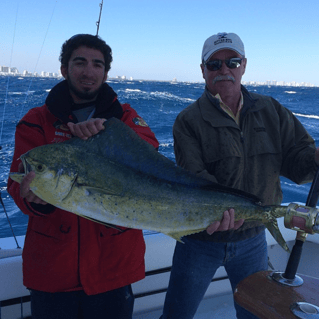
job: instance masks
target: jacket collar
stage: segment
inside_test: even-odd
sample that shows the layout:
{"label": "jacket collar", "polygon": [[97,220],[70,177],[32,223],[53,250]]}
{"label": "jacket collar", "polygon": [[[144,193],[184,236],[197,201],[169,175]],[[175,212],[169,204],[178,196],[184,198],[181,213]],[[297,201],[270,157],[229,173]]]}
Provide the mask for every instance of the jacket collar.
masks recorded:
{"label": "jacket collar", "polygon": [[[258,99],[254,99],[248,90],[242,85],[241,86],[241,90],[243,95],[244,101],[244,106],[243,110],[249,108],[254,108],[255,104],[256,103]],[[205,93],[207,97],[216,107],[220,108],[219,104],[219,100],[216,98],[209,92],[207,87],[205,87]]]}
{"label": "jacket collar", "polygon": [[[71,114],[71,108],[74,103],[69,91],[69,87],[67,81],[65,80],[53,87],[46,99],[45,103],[51,113],[65,123],[70,122],[75,122],[75,119],[72,119]],[[97,117],[109,119],[109,118],[114,117],[121,119],[123,114],[123,110],[121,105],[117,99],[117,95],[110,86],[106,83],[104,83],[97,97],[95,106],[96,110],[93,117]]]}
{"label": "jacket collar", "polygon": [[250,92],[242,85],[241,88],[244,100],[244,104],[243,108],[241,112],[242,119],[247,112],[248,111],[250,111],[254,112],[259,110],[263,107],[257,105],[258,98],[254,98]]}
{"label": "jacket collar", "polygon": [[[229,126],[238,127],[235,121],[229,116],[224,112],[220,106],[219,100],[210,93],[206,87],[202,97],[198,100],[200,109],[203,119],[207,120],[215,127],[225,126],[225,125]],[[254,98],[247,89],[243,86],[241,86],[241,90],[243,95],[244,101],[243,109],[241,111],[241,121],[248,111],[258,111],[261,107],[256,105],[258,98]],[[219,117],[221,112],[226,117]],[[226,120],[221,120],[224,118]]]}

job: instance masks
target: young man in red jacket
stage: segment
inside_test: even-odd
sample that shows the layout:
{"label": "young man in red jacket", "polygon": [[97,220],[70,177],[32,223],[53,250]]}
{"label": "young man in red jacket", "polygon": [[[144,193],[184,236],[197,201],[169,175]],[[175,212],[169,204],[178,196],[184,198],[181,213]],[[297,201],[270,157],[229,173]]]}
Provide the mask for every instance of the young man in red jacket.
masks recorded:
{"label": "young man in red jacket", "polygon": [[[31,171],[20,184],[9,179],[8,184],[8,191],[21,211],[29,216],[29,220],[23,253],[23,276],[24,284],[31,292],[32,319],[51,319],[94,318],[127,319],[132,318],[134,299],[131,288],[131,283],[143,279],[145,275],[144,255],[145,247],[142,231],[128,228],[124,232],[98,224],[55,207],[41,200],[31,191],[29,185],[35,175]],[[103,129],[103,123],[107,118],[116,117],[134,130],[138,135],[156,148],[160,146],[152,131],[128,104],[120,104],[113,89],[105,83],[112,59],[110,47],[99,37],[86,34],[80,34],[72,37],[63,44],[60,57],[62,74],[65,80],[53,87],[43,106],[31,109],[17,125],[15,137],[15,151],[10,172],[22,171],[20,155],[37,146],[65,141],[75,136],[86,139]]]}

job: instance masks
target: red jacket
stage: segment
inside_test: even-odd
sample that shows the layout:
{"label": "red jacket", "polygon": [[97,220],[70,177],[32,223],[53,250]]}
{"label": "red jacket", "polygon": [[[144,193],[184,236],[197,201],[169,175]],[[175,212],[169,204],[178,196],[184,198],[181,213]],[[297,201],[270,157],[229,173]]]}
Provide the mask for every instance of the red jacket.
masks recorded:
{"label": "red jacket", "polygon": [[[57,292],[77,290],[82,289],[89,295],[101,293],[121,287],[143,279],[145,275],[144,257],[145,247],[142,230],[126,229],[123,233],[49,205],[30,204],[20,196],[20,185],[9,178],[8,183],[8,191],[21,211],[29,216],[28,225],[23,252],[23,280],[26,287],[37,290],[49,292]],[[61,119],[51,113],[49,109],[54,109],[51,100],[47,99],[46,104],[41,107],[31,109],[18,124],[15,137],[15,150],[10,172],[17,172],[20,161],[20,155],[35,147],[46,144],[62,142],[72,137],[71,133]],[[138,135],[156,148],[159,144],[151,130],[132,108],[127,104],[120,105],[115,96],[109,104],[115,106],[116,112],[111,111],[108,117],[116,114],[122,121],[133,129]],[[51,91],[49,96],[52,98]]]}

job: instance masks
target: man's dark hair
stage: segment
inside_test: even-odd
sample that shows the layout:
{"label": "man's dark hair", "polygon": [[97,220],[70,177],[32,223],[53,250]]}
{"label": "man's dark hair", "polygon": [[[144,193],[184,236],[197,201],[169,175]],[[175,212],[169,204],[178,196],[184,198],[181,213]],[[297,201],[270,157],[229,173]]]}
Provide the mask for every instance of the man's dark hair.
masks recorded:
{"label": "man's dark hair", "polygon": [[105,71],[108,72],[111,67],[111,63],[113,59],[112,56],[112,51],[110,47],[99,36],[95,36],[88,34],[78,34],[73,36],[69,39],[63,43],[59,59],[63,66],[67,67],[72,54],[74,50],[78,49],[80,46],[84,46],[98,50],[103,54],[105,62]]}

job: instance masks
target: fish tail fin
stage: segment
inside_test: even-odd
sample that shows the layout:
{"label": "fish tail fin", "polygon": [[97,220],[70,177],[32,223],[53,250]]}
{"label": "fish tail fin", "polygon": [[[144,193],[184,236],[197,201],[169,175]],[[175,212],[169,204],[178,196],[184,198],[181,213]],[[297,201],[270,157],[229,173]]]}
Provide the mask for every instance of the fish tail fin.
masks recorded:
{"label": "fish tail fin", "polygon": [[271,213],[270,213],[273,218],[277,218],[284,217],[286,215],[288,208],[288,206],[281,206],[275,205],[273,206],[269,206],[269,207],[271,211]]}
{"label": "fish tail fin", "polygon": [[265,225],[268,230],[277,242],[283,249],[289,253],[290,251],[287,245],[285,240],[282,235],[279,229],[277,221],[275,218],[272,218],[272,219],[265,222]]}
{"label": "fish tail fin", "polygon": [[265,215],[265,219],[263,221],[264,224],[270,233],[277,242],[285,251],[290,252],[290,251],[281,233],[277,222],[277,218],[284,217],[287,212],[287,206],[282,206],[275,205],[271,206],[265,207],[265,211],[267,211]]}

